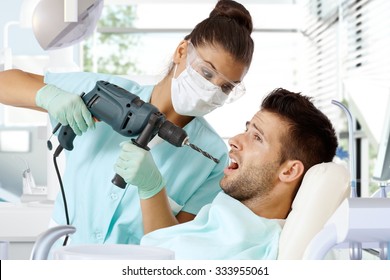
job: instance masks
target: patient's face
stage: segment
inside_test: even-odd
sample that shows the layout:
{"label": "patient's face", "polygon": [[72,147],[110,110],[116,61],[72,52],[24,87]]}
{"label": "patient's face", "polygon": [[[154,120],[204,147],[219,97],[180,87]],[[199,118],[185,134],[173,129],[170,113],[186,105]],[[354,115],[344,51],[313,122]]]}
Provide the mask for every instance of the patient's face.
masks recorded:
{"label": "patient's face", "polygon": [[224,171],[225,175],[220,183],[222,189],[231,196],[243,202],[266,197],[274,187],[278,179],[278,175],[281,167],[280,163],[281,137],[287,129],[287,125],[275,114],[265,111],[259,111],[254,116],[250,122],[247,122],[245,132],[235,136],[228,141],[231,148],[229,155],[231,163]]}

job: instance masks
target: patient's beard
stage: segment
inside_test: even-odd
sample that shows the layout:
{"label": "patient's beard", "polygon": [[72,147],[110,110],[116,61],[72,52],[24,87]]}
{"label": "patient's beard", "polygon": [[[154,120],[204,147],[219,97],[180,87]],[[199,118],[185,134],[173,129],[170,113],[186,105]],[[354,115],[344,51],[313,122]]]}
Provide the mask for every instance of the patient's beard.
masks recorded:
{"label": "patient's beard", "polygon": [[269,194],[276,184],[278,168],[281,164],[274,162],[264,164],[260,167],[255,165],[251,165],[242,170],[233,177],[225,177],[221,180],[220,185],[224,192],[230,196],[244,203],[247,201],[260,199],[264,198]]}

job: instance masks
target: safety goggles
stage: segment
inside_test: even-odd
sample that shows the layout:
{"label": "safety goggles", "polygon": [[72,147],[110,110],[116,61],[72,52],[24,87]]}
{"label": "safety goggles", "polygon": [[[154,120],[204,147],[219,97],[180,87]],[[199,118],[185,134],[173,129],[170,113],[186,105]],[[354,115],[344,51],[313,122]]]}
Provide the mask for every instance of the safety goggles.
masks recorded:
{"label": "safety goggles", "polygon": [[244,84],[242,82],[238,83],[233,82],[217,71],[208,63],[203,60],[197,52],[195,48],[191,42],[188,43],[187,62],[187,66],[190,66],[198,73],[204,78],[209,81],[216,86],[220,87],[222,92],[228,96],[226,103],[231,103],[235,101],[244,95],[246,91]]}

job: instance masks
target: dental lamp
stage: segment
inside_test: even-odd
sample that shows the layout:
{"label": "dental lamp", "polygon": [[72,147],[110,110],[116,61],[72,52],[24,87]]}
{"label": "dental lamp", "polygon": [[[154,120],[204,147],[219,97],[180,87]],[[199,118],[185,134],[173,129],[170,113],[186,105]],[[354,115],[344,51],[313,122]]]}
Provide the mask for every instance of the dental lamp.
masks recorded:
{"label": "dental lamp", "polygon": [[75,1],[63,0],[41,0],[35,8],[32,19],[32,27],[34,35],[41,47],[45,50],[54,50],[68,47],[77,43],[93,33],[102,11],[103,5],[103,0],[77,0],[77,8],[73,9],[78,13],[77,22],[70,18],[70,21],[66,21],[66,16],[70,6],[65,4]]}
{"label": "dental lamp", "polygon": [[8,44],[8,35],[10,27],[17,26],[24,28],[32,28],[35,37],[41,47],[45,50],[51,50],[62,49],[75,44],[92,34],[103,9],[103,0],[23,0],[21,7],[19,21],[10,21],[5,24],[3,32],[3,47],[1,50],[0,56],[3,57],[4,70],[12,69],[12,51]]}

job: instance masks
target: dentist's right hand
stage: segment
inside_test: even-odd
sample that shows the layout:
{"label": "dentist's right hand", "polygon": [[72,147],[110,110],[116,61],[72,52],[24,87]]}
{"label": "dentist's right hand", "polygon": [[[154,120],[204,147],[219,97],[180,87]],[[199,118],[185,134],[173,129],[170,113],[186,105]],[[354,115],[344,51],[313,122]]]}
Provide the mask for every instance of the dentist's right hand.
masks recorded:
{"label": "dentist's right hand", "polygon": [[53,85],[46,85],[37,92],[35,99],[36,105],[46,110],[53,117],[63,125],[69,125],[75,133],[76,135],[80,135],[88,129],[95,127],[95,123],[90,112],[79,95],[72,94],[61,89]]}

